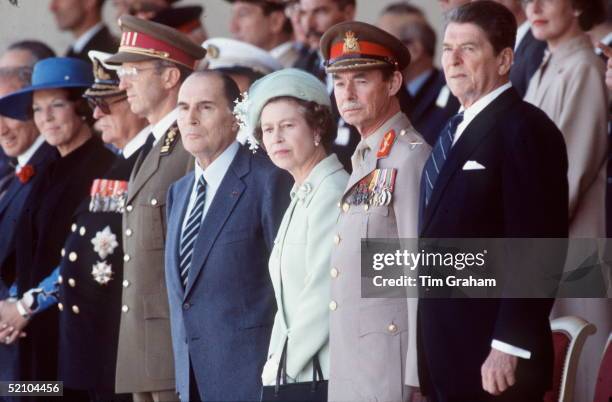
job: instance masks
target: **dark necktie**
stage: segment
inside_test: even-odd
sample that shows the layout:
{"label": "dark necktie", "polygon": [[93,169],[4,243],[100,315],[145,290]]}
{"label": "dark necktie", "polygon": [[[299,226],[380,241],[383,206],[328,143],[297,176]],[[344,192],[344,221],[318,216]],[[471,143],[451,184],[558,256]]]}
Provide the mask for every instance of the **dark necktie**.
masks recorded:
{"label": "dark necktie", "polygon": [[440,172],[447,159],[453,143],[455,133],[459,124],[463,121],[463,113],[459,113],[451,118],[440,134],[436,143],[424,167],[423,179],[426,181],[425,186],[425,205],[428,205],[431,195]]}
{"label": "dark necktie", "polygon": [[196,199],[185,226],[181,233],[179,252],[179,271],[182,284],[186,289],[192,257],[194,244],[200,229],[205,202],[206,194],[206,184],[203,174],[198,181],[196,192]]}
{"label": "dark necktie", "polygon": [[135,167],[134,168],[134,176],[137,174],[145,159],[152,148],[153,144],[155,141],[155,137],[152,132],[148,136],[146,141],[142,147],[140,151],[140,156],[138,157],[138,161]]}

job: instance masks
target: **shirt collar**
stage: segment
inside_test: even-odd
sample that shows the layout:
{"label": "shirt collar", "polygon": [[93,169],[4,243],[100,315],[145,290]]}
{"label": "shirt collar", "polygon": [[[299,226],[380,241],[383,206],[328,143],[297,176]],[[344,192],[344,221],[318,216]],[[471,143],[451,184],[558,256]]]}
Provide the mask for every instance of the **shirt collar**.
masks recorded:
{"label": "shirt collar", "polygon": [[512,83],[507,82],[484,96],[477,101],[465,110],[462,105],[459,111],[464,113],[464,117],[462,123],[462,125],[466,126],[483,110],[501,94],[508,89],[512,87]]}
{"label": "shirt collar", "polygon": [[177,119],[177,115],[178,113],[177,109],[174,109],[165,116],[157,123],[153,126],[152,126],[151,130],[155,138],[154,145],[158,142]]}
{"label": "shirt collar", "polygon": [[17,157],[18,165],[18,169],[26,165],[34,154],[38,149],[44,142],[44,139],[42,135],[39,135],[26,151]]}
{"label": "shirt collar", "polygon": [[568,40],[558,46],[555,50],[551,52],[549,51],[551,55],[550,58],[551,63],[557,65],[561,65],[566,63],[566,58],[571,56],[583,49],[588,49],[593,51],[593,46],[589,38],[586,33],[582,33],[574,38]]}
{"label": "shirt collar", "polygon": [[277,46],[269,51],[270,55],[275,58],[277,59],[281,57],[284,54],[291,49],[293,44],[290,40],[286,42]]}
{"label": "shirt collar", "polygon": [[516,40],[514,50],[516,51],[518,48],[521,42],[527,34],[531,27],[528,20],[524,22],[517,28]]}
{"label": "shirt collar", "polygon": [[148,136],[151,131],[151,126],[147,126],[138,133],[126,144],[122,150],[122,154],[125,159],[128,159],[145,143]]}
{"label": "shirt collar", "polygon": [[72,46],[73,52],[80,53],[84,49],[87,44],[104,26],[103,22],[100,21],[84,33],[76,40]]}
{"label": "shirt collar", "polygon": [[419,91],[433,72],[433,69],[428,69],[409,82],[407,86],[408,91],[413,98]]}
{"label": "shirt collar", "polygon": [[239,149],[239,143],[235,141],[223,151],[206,169],[202,168],[197,160],[195,162],[195,184],[199,181],[201,176],[204,176],[207,186],[207,192],[212,195],[220,185],[235,156]]}

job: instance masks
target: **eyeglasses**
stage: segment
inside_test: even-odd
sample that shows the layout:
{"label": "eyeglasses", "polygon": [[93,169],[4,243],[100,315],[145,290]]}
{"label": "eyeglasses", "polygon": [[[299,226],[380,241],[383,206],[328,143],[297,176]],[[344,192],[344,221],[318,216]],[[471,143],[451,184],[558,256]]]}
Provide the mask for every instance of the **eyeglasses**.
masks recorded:
{"label": "eyeglasses", "polygon": [[107,115],[111,114],[110,105],[118,103],[127,99],[127,96],[123,96],[110,102],[107,101],[102,98],[87,98],[87,101],[92,111],[94,111],[97,106],[103,113]]}
{"label": "eyeglasses", "polygon": [[119,67],[116,72],[119,78],[132,78],[138,76],[138,74],[142,72],[142,71],[151,70],[155,70],[159,68],[155,66],[153,67],[144,68],[130,67]]}

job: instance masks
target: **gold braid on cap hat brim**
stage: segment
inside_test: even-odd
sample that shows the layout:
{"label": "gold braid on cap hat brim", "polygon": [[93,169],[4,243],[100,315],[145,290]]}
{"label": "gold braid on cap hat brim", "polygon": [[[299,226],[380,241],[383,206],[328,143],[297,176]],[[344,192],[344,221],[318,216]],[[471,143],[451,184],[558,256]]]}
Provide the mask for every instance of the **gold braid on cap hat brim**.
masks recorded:
{"label": "gold braid on cap hat brim", "polygon": [[168,52],[158,51],[154,49],[145,49],[136,47],[128,46],[119,46],[119,52],[123,52],[128,53],[137,54],[154,58],[170,61],[188,68],[193,71],[194,66],[190,66],[177,60],[173,59],[168,56],[170,56]]}
{"label": "gold braid on cap hat brim", "polygon": [[395,67],[397,70],[397,66],[384,61],[372,59],[361,59],[354,59],[355,61],[351,62],[348,60],[337,62],[332,65],[325,68],[326,73],[340,72],[345,71],[376,68],[383,67]]}

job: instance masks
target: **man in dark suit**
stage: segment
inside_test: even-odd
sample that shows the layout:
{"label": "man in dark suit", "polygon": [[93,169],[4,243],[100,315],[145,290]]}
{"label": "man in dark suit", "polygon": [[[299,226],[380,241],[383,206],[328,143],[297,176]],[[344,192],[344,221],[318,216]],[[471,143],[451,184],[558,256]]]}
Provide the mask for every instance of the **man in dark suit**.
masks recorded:
{"label": "man in dark suit", "polygon": [[[566,238],[568,231],[567,155],[561,133],[545,114],[523,101],[508,82],[516,32],[516,20],[506,8],[491,1],[484,0],[459,7],[451,12],[445,33],[442,63],[449,87],[462,104],[461,113],[452,118],[440,136],[424,169],[421,184],[421,212],[419,234],[421,238],[528,238],[537,237]],[[552,304],[552,299],[466,299],[422,298],[419,302],[419,374],[422,390],[433,402],[502,402],[542,402],[544,392],[551,386],[553,354],[551,333],[548,318]]]}
{"label": "man in dark suit", "polygon": [[513,86],[521,97],[524,97],[531,78],[539,67],[541,63],[547,46],[545,42],[535,39],[531,31],[531,27],[528,21],[524,10],[522,6],[522,0],[494,0],[497,2],[504,5],[513,13],[518,25],[515,47],[514,61],[510,73],[510,80]]}
{"label": "man in dark suit", "polygon": [[176,386],[181,401],[235,401],[258,400],[261,392],[261,372],[265,362],[275,310],[274,295],[268,272],[267,264],[279,224],[289,202],[290,178],[260,153],[254,154],[236,142],[238,126],[231,109],[240,92],[232,79],[218,72],[208,71],[195,73],[182,84],[178,100],[178,123],[185,149],[196,158],[195,170],[173,184],[169,190],[167,204],[168,230],[165,273],[169,299],[173,347],[175,360]]}
{"label": "man in dark suit", "polygon": [[89,62],[88,51],[95,50],[111,53],[115,52],[119,43],[118,39],[111,34],[108,28],[102,21],[102,8],[105,0],[52,0],[49,7],[55,18],[59,29],[63,31],[70,31],[76,40],[68,49],[65,55],[68,57],[73,57]]}
{"label": "man in dark suit", "polygon": [[[23,210],[27,205],[26,201],[32,188],[39,179],[49,163],[57,157],[57,151],[44,142],[32,120],[20,121],[3,116],[0,109],[0,145],[5,154],[17,160],[17,176],[12,175],[4,197],[0,199],[0,231],[2,239],[0,243],[0,321],[3,316],[6,300],[9,296],[8,286],[14,282],[15,276],[15,263],[14,259],[15,241],[15,228]],[[31,71],[28,67],[14,68],[0,68],[0,97],[18,90],[29,84]],[[17,345],[5,345],[3,341],[0,347],[0,380],[4,381],[17,380],[16,364],[17,360]]]}

